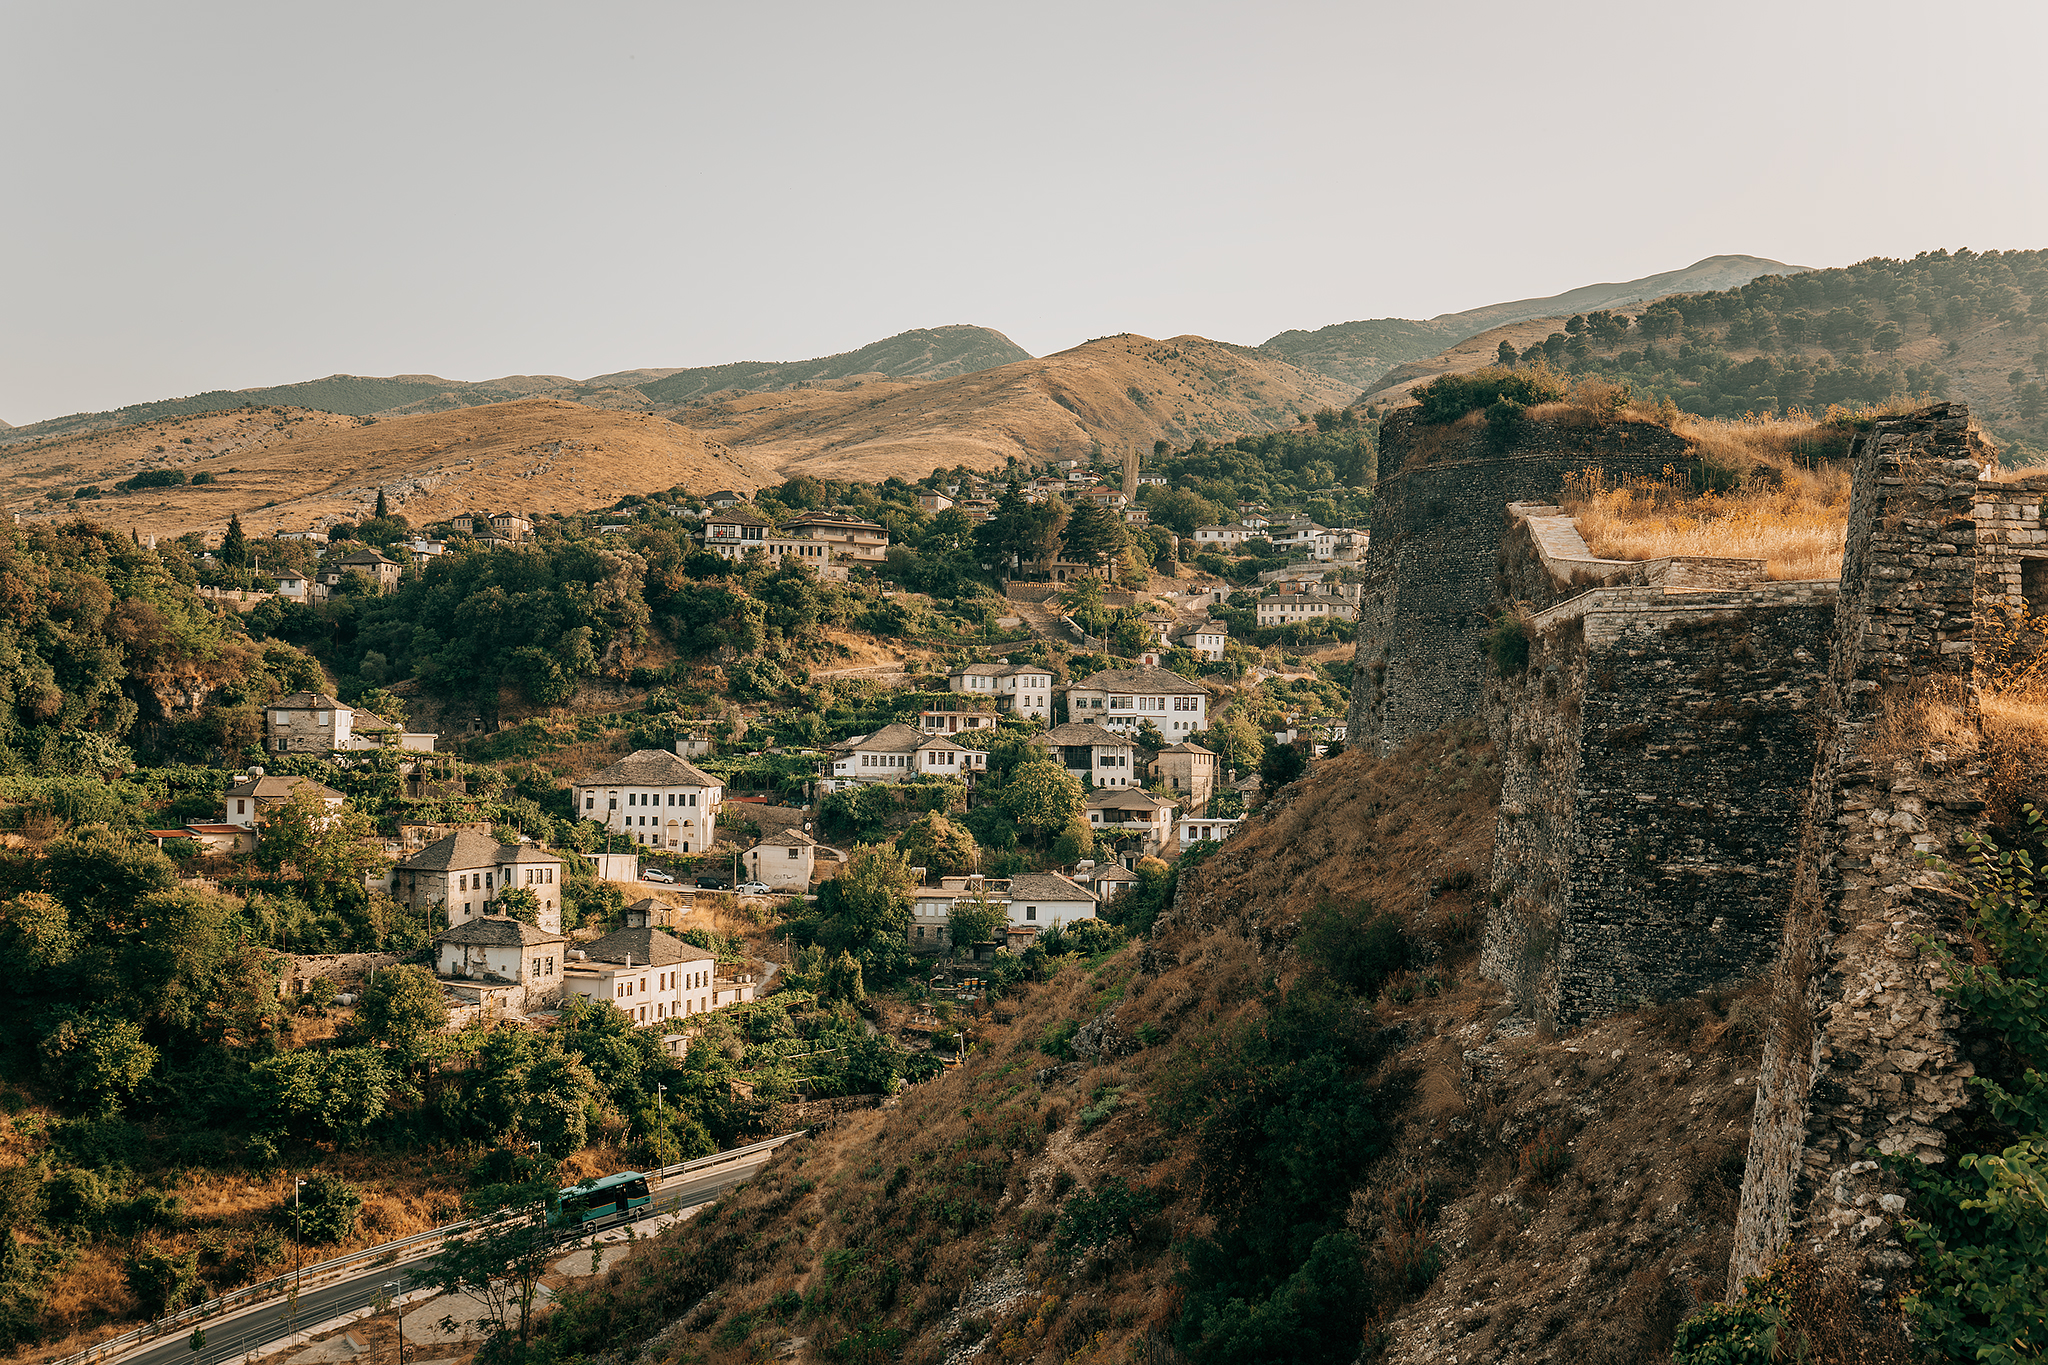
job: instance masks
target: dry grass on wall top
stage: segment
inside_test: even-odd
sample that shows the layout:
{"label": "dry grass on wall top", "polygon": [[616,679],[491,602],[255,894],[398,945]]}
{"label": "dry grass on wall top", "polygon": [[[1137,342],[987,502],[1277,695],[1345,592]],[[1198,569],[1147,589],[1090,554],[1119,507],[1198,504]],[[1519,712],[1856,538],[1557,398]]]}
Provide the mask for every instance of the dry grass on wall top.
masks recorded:
{"label": "dry grass on wall top", "polygon": [[[1680,472],[1669,468],[1661,478],[1630,478],[1611,485],[1599,469],[1586,469],[1568,476],[1560,505],[1577,519],[1580,533],[1595,554],[1607,559],[1644,560],[1675,556],[1763,559],[1768,577],[1779,580],[1835,579],[1841,574],[1851,487],[1850,470],[1843,464],[1808,466],[1791,460],[1779,465],[1757,458],[1735,488],[1722,493],[1696,491]],[[1697,424],[1702,425],[1793,426],[1789,423],[1744,424]]]}

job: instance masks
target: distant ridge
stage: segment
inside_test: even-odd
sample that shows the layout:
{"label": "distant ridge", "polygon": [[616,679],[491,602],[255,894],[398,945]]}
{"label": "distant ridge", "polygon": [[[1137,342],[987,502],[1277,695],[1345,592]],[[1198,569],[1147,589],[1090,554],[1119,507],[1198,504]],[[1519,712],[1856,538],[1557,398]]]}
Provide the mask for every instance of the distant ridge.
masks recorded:
{"label": "distant ridge", "polygon": [[582,381],[555,375],[516,375],[478,382],[452,380],[429,374],[369,377],[340,374],[292,384],[236,390],[213,390],[185,397],[140,403],[109,411],[73,414],[16,427],[0,422],[0,445],[67,436],[246,406],[282,406],[361,417],[416,415],[535,398],[551,398],[616,410],[650,411],[719,391],[770,391],[866,375],[912,382],[951,378],[1032,357],[994,329],[958,324],[931,329],[914,329],[849,352],[804,361],[749,362],[693,369],[652,368],[619,372]]}
{"label": "distant ridge", "polygon": [[1813,269],[1747,255],[1720,255],[1703,259],[1685,268],[1622,282],[1587,285],[1558,295],[1506,302],[1418,321],[1393,318],[1334,324],[1311,331],[1291,330],[1279,334],[1260,345],[1296,364],[1364,387],[1378,387],[1391,369],[1433,357],[1482,332],[1535,318],[1558,317],[1600,309],[1623,307],[1675,293],[1704,292],[1739,287],[1767,274],[1801,274]]}

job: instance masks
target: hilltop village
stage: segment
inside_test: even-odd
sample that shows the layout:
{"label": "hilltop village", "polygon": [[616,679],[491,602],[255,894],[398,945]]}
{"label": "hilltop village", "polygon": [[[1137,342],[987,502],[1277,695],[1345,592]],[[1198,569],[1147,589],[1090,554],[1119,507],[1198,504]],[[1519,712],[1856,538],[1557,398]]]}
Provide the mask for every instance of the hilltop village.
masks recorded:
{"label": "hilltop village", "polygon": [[4,871],[13,1114],[38,1229],[7,1262],[17,1354],[169,1313],[275,1271],[292,1241],[373,1249],[453,1219],[794,1134],[758,1177],[606,1271],[555,1269],[541,1332],[565,1360],[649,1341],[702,1357],[1173,1359],[1702,1359],[1762,1331],[1901,1362],[1909,1329],[1966,1345],[2007,1329],[1996,1293],[1938,1258],[1966,1246],[2031,1285],[2025,1202],[1999,1203],[2000,1171],[2030,1171],[2040,1059],[2000,971],[2032,950],[2031,889],[1973,851],[2037,845],[2048,739],[2040,679],[2048,475],[2009,471],[1961,404],[1707,423],[1535,365],[1442,377],[1399,410],[1326,411],[1291,433],[917,481],[674,490],[575,518],[490,510],[416,528],[386,505],[300,533],[164,537],[82,521],[13,528],[0,590],[48,625],[13,632]]}

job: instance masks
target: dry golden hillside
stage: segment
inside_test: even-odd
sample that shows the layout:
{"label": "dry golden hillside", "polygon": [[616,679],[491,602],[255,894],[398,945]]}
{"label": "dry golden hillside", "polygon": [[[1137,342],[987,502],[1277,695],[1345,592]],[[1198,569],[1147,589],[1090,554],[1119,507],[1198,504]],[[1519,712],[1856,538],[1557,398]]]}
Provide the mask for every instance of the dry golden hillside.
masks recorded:
{"label": "dry golden hillside", "polygon": [[[762,462],[654,415],[607,411],[561,400],[528,399],[448,412],[378,421],[292,408],[249,408],[178,418],[7,448],[0,455],[9,511],[31,516],[68,516],[75,508],[50,501],[45,494],[97,484],[106,496],[83,505],[99,520],[161,535],[222,528],[238,513],[251,535],[367,516],[381,488],[393,509],[420,525],[470,508],[572,511],[607,506],[623,495],[685,486],[706,491],[731,484],[754,485],[771,475]],[[113,484],[155,467],[215,474],[215,483],[114,493]]]}
{"label": "dry golden hillside", "polygon": [[1094,448],[1147,450],[1160,438],[1182,445],[1199,436],[1221,438],[1293,425],[1305,413],[1354,398],[1352,387],[1261,352],[1189,336],[1160,341],[1128,334],[1090,342],[1055,355],[924,384],[874,383],[851,389],[786,391],[682,408],[673,417],[752,461],[821,477],[879,479],[890,475],[921,476],[937,466],[1001,467],[1012,455],[1024,460],[1089,456]]}
{"label": "dry golden hillside", "polygon": [[1358,402],[1397,406],[1409,401],[1412,388],[1442,374],[1480,369],[1497,363],[1499,345],[1504,339],[1519,351],[1544,340],[1551,334],[1564,329],[1565,317],[1526,319],[1481,332],[1432,358],[1406,363],[1388,373],[1380,384],[1361,397]]}

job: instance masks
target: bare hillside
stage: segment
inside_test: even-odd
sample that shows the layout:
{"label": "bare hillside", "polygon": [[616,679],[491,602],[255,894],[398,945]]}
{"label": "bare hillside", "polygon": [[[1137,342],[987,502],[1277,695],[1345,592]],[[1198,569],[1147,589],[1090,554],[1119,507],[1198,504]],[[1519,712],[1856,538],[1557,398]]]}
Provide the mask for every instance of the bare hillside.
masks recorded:
{"label": "bare hillside", "polygon": [[1129,334],[1093,341],[1059,354],[917,386],[881,383],[843,390],[799,390],[686,407],[674,419],[782,472],[842,478],[921,475],[938,466],[1000,467],[1009,458],[1085,457],[1095,449],[1149,448],[1159,438],[1183,445],[1198,436],[1219,438],[1289,426],[1314,409],[1350,401],[1352,387],[1253,350],[1190,336],[1160,341]]}
{"label": "bare hillside", "polygon": [[[26,515],[69,516],[78,511],[159,535],[224,528],[230,515],[239,515],[252,535],[365,517],[381,488],[392,508],[420,524],[470,508],[572,511],[609,505],[624,495],[684,486],[704,488],[759,482],[767,473],[758,461],[653,415],[621,413],[550,399],[529,399],[457,411],[379,421],[289,408],[241,408],[0,449],[9,510]],[[161,467],[215,476],[212,483],[115,493],[113,484]],[[104,492],[100,500],[59,506],[45,495],[96,485]]]}

